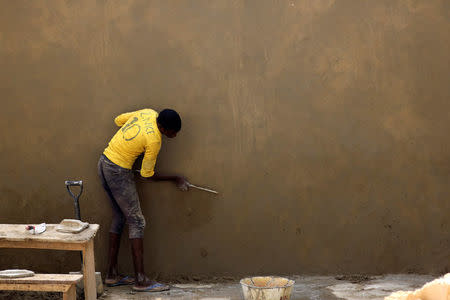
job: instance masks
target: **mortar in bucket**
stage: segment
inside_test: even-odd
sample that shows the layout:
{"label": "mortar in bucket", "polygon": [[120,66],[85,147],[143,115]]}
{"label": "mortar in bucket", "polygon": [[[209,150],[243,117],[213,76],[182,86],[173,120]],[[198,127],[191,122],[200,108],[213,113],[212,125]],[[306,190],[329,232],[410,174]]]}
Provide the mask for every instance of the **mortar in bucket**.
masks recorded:
{"label": "mortar in bucket", "polygon": [[245,300],[289,300],[292,290],[293,286],[295,282],[286,278],[271,276],[267,276],[263,277],[255,277],[245,278],[240,281],[242,287]]}

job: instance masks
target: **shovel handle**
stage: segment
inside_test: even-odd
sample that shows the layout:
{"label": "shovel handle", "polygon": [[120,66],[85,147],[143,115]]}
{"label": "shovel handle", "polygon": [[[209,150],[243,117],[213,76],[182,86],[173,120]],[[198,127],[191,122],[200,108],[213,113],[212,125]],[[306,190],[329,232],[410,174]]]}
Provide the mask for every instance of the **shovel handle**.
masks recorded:
{"label": "shovel handle", "polygon": [[[65,181],[65,184],[68,191],[70,195],[74,198],[75,214],[76,219],[81,220],[79,204],[79,202],[78,200],[82,193],[83,189],[83,181],[81,180],[77,181]],[[76,195],[72,192],[70,188],[72,186],[79,186],[80,188],[79,193]]]}
{"label": "shovel handle", "polygon": [[[71,195],[73,197],[78,199],[80,196],[83,190],[83,181],[81,180],[77,181],[65,181],[65,184],[68,191]],[[72,192],[70,188],[72,186],[79,186],[80,188],[80,190],[77,196],[75,196]]]}
{"label": "shovel handle", "polygon": [[83,185],[83,181],[81,180],[77,181],[65,181],[65,185],[68,186],[81,186]]}
{"label": "shovel handle", "polygon": [[[70,195],[74,198],[75,214],[76,219],[80,220],[81,221],[80,209],[78,200],[82,193],[83,189],[83,181],[81,180],[76,181],[72,181],[67,180],[65,183],[67,189]],[[72,186],[80,186],[80,190],[78,195],[76,196],[73,194],[70,188]],[[83,268],[83,252],[80,251],[81,262],[82,270]]]}

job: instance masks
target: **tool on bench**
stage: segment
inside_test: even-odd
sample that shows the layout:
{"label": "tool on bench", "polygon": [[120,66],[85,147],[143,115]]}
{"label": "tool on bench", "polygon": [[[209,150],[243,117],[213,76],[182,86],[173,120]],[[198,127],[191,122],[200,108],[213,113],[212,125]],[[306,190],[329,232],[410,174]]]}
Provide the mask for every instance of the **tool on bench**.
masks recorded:
{"label": "tool on bench", "polygon": [[[83,189],[83,181],[81,180],[77,180],[79,181],[65,181],[65,184],[67,189],[69,193],[73,198],[74,199],[75,217],[77,220],[81,220],[80,209],[79,203],[79,199],[82,193]],[[80,188],[79,192],[76,196],[74,193],[73,194],[70,187],[72,187],[73,186],[79,186]]]}
{"label": "tool on bench", "polygon": [[30,225],[26,226],[26,230],[31,234],[36,235],[34,234],[39,234],[43,233],[46,229],[46,223],[42,223],[38,225]]}
{"label": "tool on bench", "polygon": [[[73,198],[74,199],[75,217],[76,219],[81,221],[80,207],[79,203],[79,199],[82,193],[83,189],[83,181],[81,180],[75,181],[71,181],[67,180],[66,182],[65,180],[65,185],[69,193]],[[73,186],[78,186],[80,187],[79,192],[76,196],[71,190],[72,185]],[[81,262],[83,268],[83,255],[81,251],[80,252]]]}
{"label": "tool on bench", "polygon": [[[74,201],[75,216],[76,220],[70,219],[64,219],[58,227],[66,225],[71,228],[62,229],[60,232],[71,232],[75,234],[80,232],[89,227],[89,224],[86,222],[81,222],[81,216],[80,210],[79,199],[83,191],[83,180],[73,181],[69,181],[68,179],[65,183],[67,189],[70,195],[73,197]],[[95,272],[95,277],[97,288],[97,295],[101,295],[103,292],[103,286],[101,278],[101,272]],[[70,274],[83,274],[83,253],[84,252],[80,251],[81,263],[81,271],[77,272],[70,272]],[[79,191],[77,195],[76,195],[71,191],[71,187],[73,187],[80,186]],[[85,288],[83,282],[81,282],[81,288]],[[80,222],[76,222],[78,219]]]}

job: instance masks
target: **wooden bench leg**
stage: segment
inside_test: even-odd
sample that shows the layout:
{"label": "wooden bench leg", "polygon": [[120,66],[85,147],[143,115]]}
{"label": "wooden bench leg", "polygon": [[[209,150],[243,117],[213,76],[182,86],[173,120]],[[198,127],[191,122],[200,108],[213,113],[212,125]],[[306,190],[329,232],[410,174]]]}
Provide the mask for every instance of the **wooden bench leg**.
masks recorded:
{"label": "wooden bench leg", "polygon": [[71,285],[69,289],[65,292],[63,292],[63,300],[76,300],[76,285]]}
{"label": "wooden bench leg", "polygon": [[84,282],[85,300],[92,300],[97,299],[96,286],[95,270],[94,247],[94,241],[91,239],[85,246],[83,253],[83,276]]}

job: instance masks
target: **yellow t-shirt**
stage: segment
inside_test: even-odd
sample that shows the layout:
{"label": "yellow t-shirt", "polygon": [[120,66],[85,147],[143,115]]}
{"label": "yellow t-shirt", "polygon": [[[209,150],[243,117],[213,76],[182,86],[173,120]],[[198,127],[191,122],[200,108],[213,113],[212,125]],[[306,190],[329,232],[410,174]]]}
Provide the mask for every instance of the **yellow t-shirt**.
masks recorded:
{"label": "yellow t-shirt", "polygon": [[146,177],[150,177],[154,175],[154,169],[156,161],[161,145],[161,134],[158,128],[156,119],[159,113],[151,109],[144,109],[138,111],[121,114],[114,120],[117,125],[121,127],[111,140],[108,146],[103,153],[114,163],[126,169],[131,169],[136,159],[140,154],[145,152],[141,168],[141,176]]}

